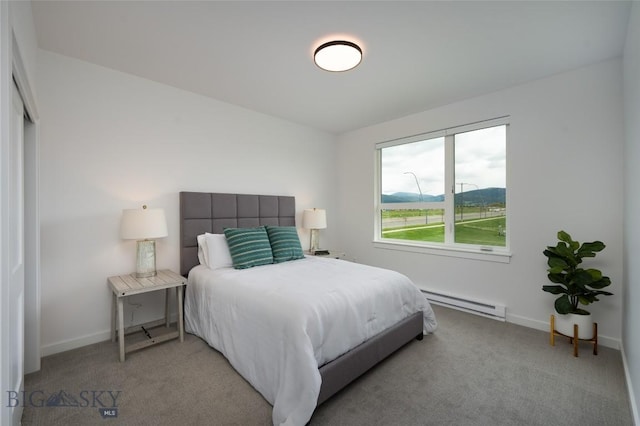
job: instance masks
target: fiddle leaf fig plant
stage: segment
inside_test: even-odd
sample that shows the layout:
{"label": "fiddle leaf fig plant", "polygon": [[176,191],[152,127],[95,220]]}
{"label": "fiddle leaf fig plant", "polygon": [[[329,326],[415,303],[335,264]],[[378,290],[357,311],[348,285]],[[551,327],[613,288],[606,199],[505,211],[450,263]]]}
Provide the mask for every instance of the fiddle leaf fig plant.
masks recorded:
{"label": "fiddle leaf fig plant", "polygon": [[556,246],[549,246],[542,252],[548,259],[548,279],[557,285],[543,285],[543,291],[556,295],[561,295],[555,301],[555,310],[560,314],[569,314],[590,315],[588,311],[579,307],[579,305],[588,305],[599,300],[597,296],[602,295],[612,295],[612,293],[602,290],[611,284],[610,278],[603,275],[601,271],[596,269],[585,269],[581,267],[584,258],[593,257],[605,248],[605,244],[600,241],[580,243],[573,240],[567,232],[559,230],[557,237],[559,241]]}

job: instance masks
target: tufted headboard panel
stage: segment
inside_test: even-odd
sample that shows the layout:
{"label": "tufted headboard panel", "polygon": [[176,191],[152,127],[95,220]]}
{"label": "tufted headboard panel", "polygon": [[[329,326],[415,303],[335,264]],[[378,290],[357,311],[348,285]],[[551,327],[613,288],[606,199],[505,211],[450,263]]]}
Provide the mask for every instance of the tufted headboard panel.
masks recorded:
{"label": "tufted headboard panel", "polygon": [[295,197],[291,196],[256,195],[194,192],[180,192],[180,272],[183,276],[187,276],[190,269],[199,264],[198,257],[197,236],[206,232],[213,233],[223,233],[224,228],[251,227],[264,225],[285,226],[295,226]]}

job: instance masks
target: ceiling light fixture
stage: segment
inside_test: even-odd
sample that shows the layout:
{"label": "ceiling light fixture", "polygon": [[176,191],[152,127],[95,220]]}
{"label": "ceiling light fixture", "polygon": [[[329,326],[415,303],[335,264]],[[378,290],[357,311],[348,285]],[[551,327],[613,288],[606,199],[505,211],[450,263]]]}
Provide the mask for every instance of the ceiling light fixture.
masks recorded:
{"label": "ceiling light fixture", "polygon": [[362,61],[362,51],[359,46],[352,42],[341,40],[336,40],[325,43],[319,46],[315,51],[314,56],[314,60],[317,66],[327,71],[338,72],[346,71],[354,68]]}

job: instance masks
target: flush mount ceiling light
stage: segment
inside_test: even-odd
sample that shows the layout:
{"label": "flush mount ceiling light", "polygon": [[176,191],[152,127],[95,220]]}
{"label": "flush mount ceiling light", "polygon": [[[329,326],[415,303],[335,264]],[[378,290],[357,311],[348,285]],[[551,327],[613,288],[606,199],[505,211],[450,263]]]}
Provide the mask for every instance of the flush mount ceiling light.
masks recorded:
{"label": "flush mount ceiling light", "polygon": [[337,41],[332,41],[322,44],[315,50],[314,59],[316,65],[325,70],[335,72],[347,71],[354,68],[361,62],[362,56],[362,51],[360,47],[354,43],[348,41],[341,40]]}

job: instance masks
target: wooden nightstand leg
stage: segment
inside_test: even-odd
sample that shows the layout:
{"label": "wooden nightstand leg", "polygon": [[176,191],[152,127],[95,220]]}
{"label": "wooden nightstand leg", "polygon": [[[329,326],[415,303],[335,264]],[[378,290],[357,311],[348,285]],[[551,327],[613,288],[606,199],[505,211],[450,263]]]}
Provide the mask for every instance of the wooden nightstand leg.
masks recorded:
{"label": "wooden nightstand leg", "polygon": [[574,329],[573,348],[574,356],[577,357],[578,357],[578,348],[579,338],[578,340],[579,332],[579,328],[577,324],[574,324]]}
{"label": "wooden nightstand leg", "polygon": [[170,288],[165,289],[165,318],[166,328],[170,327],[169,305],[170,293]]}
{"label": "wooden nightstand leg", "polygon": [[124,327],[124,323],[123,302],[123,298],[117,298],[118,322],[118,327],[119,349],[119,354],[120,362],[125,362],[125,350]]}
{"label": "wooden nightstand leg", "polygon": [[115,293],[112,294],[111,313],[111,341],[115,343],[116,335],[116,329],[117,325],[116,324],[117,318],[116,314],[117,298],[115,294]]}
{"label": "wooden nightstand leg", "polygon": [[179,335],[180,342],[184,342],[184,331],[183,308],[183,286],[176,287],[177,297],[176,296],[178,307],[177,312],[178,316],[177,320]]}
{"label": "wooden nightstand leg", "polygon": [[555,346],[555,318],[553,314],[551,314],[550,319],[550,342],[551,346]]}

